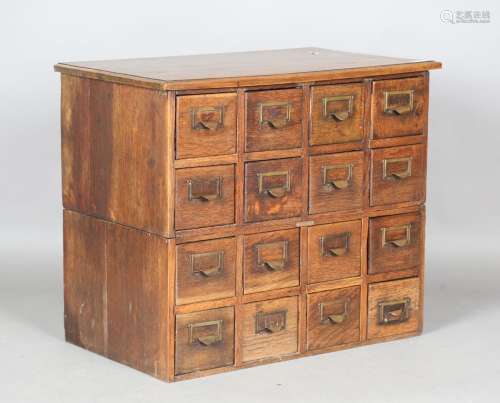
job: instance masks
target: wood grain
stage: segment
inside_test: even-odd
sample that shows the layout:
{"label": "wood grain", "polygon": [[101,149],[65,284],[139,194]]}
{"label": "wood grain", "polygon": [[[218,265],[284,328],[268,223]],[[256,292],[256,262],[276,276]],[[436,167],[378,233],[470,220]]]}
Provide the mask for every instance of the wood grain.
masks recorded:
{"label": "wood grain", "polygon": [[[302,192],[303,186],[302,179],[302,161],[298,158],[253,162],[246,163],[245,168],[245,222],[269,220],[272,219],[300,216],[302,212]],[[274,189],[279,190],[286,189],[281,195],[275,196],[270,193]],[[259,176],[263,177],[263,182],[262,189],[259,189]],[[276,176],[269,176],[275,172]]]}
{"label": "wood grain", "polygon": [[[301,89],[285,89],[281,90],[277,90],[255,91],[247,92],[246,99],[246,123],[245,152],[251,152],[290,149],[296,148],[302,146],[302,99],[303,94]],[[280,126],[277,126],[278,121]]]}
{"label": "wood grain", "polygon": [[[186,314],[181,314],[176,316],[176,355],[175,362],[176,374],[181,374],[230,365],[234,363],[234,307],[227,307]],[[195,338],[192,340],[189,333],[189,327],[198,325],[196,336],[210,336],[217,332],[217,325],[208,325],[209,322],[220,321],[220,340],[214,344],[208,345],[204,345]]]}
{"label": "wood grain", "polygon": [[108,324],[108,354],[110,358],[158,377],[164,378],[166,370],[167,348],[167,330],[163,323],[166,318],[168,298],[167,283],[168,257],[168,247],[165,239],[119,225],[107,224],[106,261]]}
{"label": "wood grain", "polygon": [[[368,338],[371,339],[418,331],[420,324],[420,305],[419,301],[420,295],[420,283],[418,278],[406,279],[380,283],[370,284],[368,290]],[[401,323],[387,324],[378,324],[378,303],[385,302],[398,301],[405,298],[410,298],[410,303],[409,316],[408,320]]]}
{"label": "wood grain", "polygon": [[63,75],[62,80],[61,128],[62,134],[63,204],[66,208],[165,236],[171,236],[173,231],[168,222],[167,215],[168,203],[167,190],[168,173],[167,156],[171,151],[167,146],[166,126],[167,112],[167,97],[155,91]]}
{"label": "wood grain", "polygon": [[[377,149],[372,151],[371,164],[371,193],[370,202],[372,206],[376,206],[413,201],[422,203],[425,199],[426,179],[426,146],[422,144],[400,147]],[[394,172],[402,172],[406,170],[408,162],[411,164],[411,172],[409,176],[404,178],[397,178],[388,174],[384,179],[384,161],[395,161],[403,159],[407,161],[394,162]]]}
{"label": "wood grain", "polygon": [[[243,237],[243,273],[244,277],[243,284],[245,294],[265,291],[276,289],[291,287],[299,285],[299,234],[298,229],[289,229],[291,230],[271,232],[246,236]],[[283,267],[275,270],[265,264],[265,262],[276,262],[283,265]]]}
{"label": "wood grain", "polygon": [[168,270],[168,240],[136,230],[65,210],[64,216],[65,240],[65,320],[66,337],[69,341],[159,378],[166,380],[168,346],[167,308],[168,304],[167,274]]}
{"label": "wood grain", "polygon": [[[177,97],[177,117],[176,155],[178,159],[214,156],[236,153],[236,134],[237,110],[236,93],[222,93],[220,94],[212,94],[181,96]],[[218,125],[212,128],[201,126],[197,119],[202,117],[207,118],[209,123],[215,123]]]}
{"label": "wood grain", "polygon": [[[314,156],[310,157],[309,170],[309,212],[312,214],[334,211],[350,210],[361,209],[364,205],[365,191],[365,174],[366,170],[364,152],[359,152],[343,153]],[[340,188],[335,186],[335,184],[345,180],[347,186]]]}
{"label": "wood grain", "polygon": [[177,245],[176,280],[176,303],[179,305],[225,298],[235,296],[236,248],[236,238],[231,238],[220,239]]}
{"label": "wood grain", "polygon": [[[428,106],[428,82],[425,77],[418,77],[393,80],[374,81],[373,86],[372,109],[372,137],[375,139],[423,134],[427,120]],[[385,112],[385,104],[386,94],[390,94],[393,92],[400,92],[403,91],[413,91],[412,111],[400,115],[392,113]]]}
{"label": "wood grain", "polygon": [[67,341],[102,355],[107,355],[107,329],[106,280],[105,254],[106,226],[104,222],[65,210],[64,215],[64,315],[65,335]]}
{"label": "wood grain", "polygon": [[[425,224],[420,214],[405,214],[399,215],[374,218],[370,219],[369,242],[369,262],[368,273],[372,274],[416,268],[420,265],[420,251],[423,246],[423,230]],[[397,246],[389,241],[392,239],[401,239],[406,238],[407,232],[407,226],[409,226],[409,240],[407,244],[401,246]],[[387,242],[384,242],[383,230],[386,234]]]}
{"label": "wood grain", "polygon": [[[356,221],[320,225],[308,228],[308,283],[314,283],[351,277],[356,277],[360,275],[361,263],[361,221]],[[334,255],[328,251],[332,249],[342,249],[342,254]]]}
{"label": "wood grain", "polygon": [[[243,305],[243,321],[242,348],[243,362],[251,361],[271,357],[276,357],[298,352],[297,335],[298,326],[297,323],[298,312],[297,297],[289,297],[289,298],[270,300]],[[283,312],[286,318],[286,322],[283,329],[277,330],[272,333],[264,331],[260,332],[256,331],[257,314],[265,315],[274,314],[277,312]]]}
{"label": "wood grain", "polygon": [[[234,175],[235,177],[234,165],[212,166],[211,167],[176,169],[175,220],[175,228],[180,230],[185,229],[196,228],[234,223],[235,219],[235,207],[234,202],[235,190]],[[215,198],[207,200],[197,197],[202,194]],[[190,199],[189,190],[190,182],[193,183],[193,190],[191,200]]]}
{"label": "wood grain", "polygon": [[[310,141],[310,145],[321,145],[326,144],[359,142],[363,140],[364,134],[364,85],[361,83],[357,84],[344,84],[324,86],[312,86],[312,112],[311,121],[312,127]],[[338,116],[344,119],[339,120],[332,115],[341,112],[348,112],[347,117]],[[339,99],[339,97],[353,97],[350,101],[347,99]]]}
{"label": "wood grain", "polygon": [[[340,289],[311,294],[307,296],[308,311],[307,312],[307,338],[308,350],[312,350],[359,341],[360,337],[360,286]],[[339,323],[335,323],[328,319],[328,315],[345,315],[345,318]]]}
{"label": "wood grain", "polygon": [[423,61],[350,53],[318,48],[300,48],[275,50],[205,55],[179,56],[151,58],[59,63],[55,66],[55,70],[63,73],[157,89],[170,90],[215,88],[228,88],[232,87],[322,81],[328,80],[418,72],[441,68],[441,63],[433,61]]}

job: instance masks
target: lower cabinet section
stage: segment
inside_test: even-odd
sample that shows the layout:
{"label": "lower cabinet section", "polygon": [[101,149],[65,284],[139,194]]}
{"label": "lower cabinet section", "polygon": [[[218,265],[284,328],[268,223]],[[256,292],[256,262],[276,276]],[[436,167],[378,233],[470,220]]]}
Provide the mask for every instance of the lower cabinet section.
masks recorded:
{"label": "lower cabinet section", "polygon": [[175,350],[175,373],[178,375],[196,371],[232,365],[234,362],[234,307],[227,307],[186,314],[176,315]]}
{"label": "lower cabinet section", "polygon": [[273,300],[257,302],[244,305],[242,317],[243,325],[241,346],[242,350],[242,359],[244,362],[286,355],[298,352],[298,296]]}
{"label": "lower cabinet section", "polygon": [[346,288],[309,294],[307,297],[307,346],[308,350],[319,349],[349,343],[360,341],[360,286],[355,286]]}
{"label": "lower cabinet section", "polygon": [[277,361],[418,334],[422,328],[422,259],[424,215],[422,210],[404,214],[362,218],[355,220],[249,234],[233,234],[227,237],[181,243],[72,212],[64,214],[65,246],[65,327],[67,340],[162,379],[179,380]]}
{"label": "lower cabinet section", "polygon": [[411,278],[407,279],[378,283],[369,285],[368,292],[368,339],[373,339],[386,337],[418,331],[421,327],[420,297],[420,282],[419,278]]}

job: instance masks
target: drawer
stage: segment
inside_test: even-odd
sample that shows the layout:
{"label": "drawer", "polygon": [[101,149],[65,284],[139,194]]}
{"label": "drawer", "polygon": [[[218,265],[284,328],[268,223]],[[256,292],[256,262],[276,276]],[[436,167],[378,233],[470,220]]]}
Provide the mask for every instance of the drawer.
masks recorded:
{"label": "drawer", "polygon": [[244,237],[244,294],[283,288],[299,286],[299,252],[300,246],[298,229],[290,229],[292,230],[277,231],[273,232],[250,235]]}
{"label": "drawer", "polygon": [[372,122],[373,138],[378,139],[411,135],[424,134],[427,119],[428,101],[428,81],[423,77],[376,81],[373,84],[372,109]]}
{"label": "drawer", "polygon": [[234,223],[234,165],[221,166],[179,169],[176,172],[175,230],[196,228]]}
{"label": "drawer", "polygon": [[301,89],[285,89],[282,90],[251,91],[246,94],[246,124],[245,151],[249,152],[274,150],[298,148],[302,146],[303,94]]}
{"label": "drawer", "polygon": [[302,160],[298,158],[285,159],[245,163],[245,221],[248,222],[292,217],[301,215],[302,209],[302,194],[303,190],[302,177]]}
{"label": "drawer", "polygon": [[351,277],[356,277],[360,275],[361,261],[361,221],[352,221],[315,226],[308,228],[308,284]]}
{"label": "drawer", "polygon": [[309,172],[309,213],[312,214],[337,211],[361,209],[363,207],[365,184],[365,158],[363,152],[351,152],[338,154],[314,156],[310,157]]}
{"label": "drawer", "polygon": [[402,270],[414,268],[418,268],[420,264],[420,256],[423,245],[424,220],[422,215],[418,213],[372,218],[370,219],[369,230],[369,258],[368,273],[372,274]]}
{"label": "drawer", "polygon": [[177,97],[176,136],[176,159],[212,156],[236,153],[237,100],[236,93],[222,93],[218,94],[190,95]]}
{"label": "drawer", "polygon": [[371,205],[374,206],[413,201],[420,202],[425,199],[426,173],[426,148],[424,144],[408,146],[372,150],[372,155],[371,168],[372,172],[371,187]]}
{"label": "drawer", "polygon": [[247,304],[243,305],[242,312],[242,318],[243,322],[242,331],[242,358],[244,362],[252,361],[266,358],[277,357],[298,352],[298,305],[297,296],[285,298],[265,301]]}
{"label": "drawer", "polygon": [[360,286],[356,286],[346,288],[309,294],[307,296],[307,346],[308,350],[314,350],[349,343],[358,342],[360,339]]}
{"label": "drawer", "polygon": [[217,309],[185,314],[176,315],[175,356],[175,372],[177,375],[195,371],[233,365],[234,361],[234,307],[227,307]]}
{"label": "drawer", "polygon": [[420,323],[421,319],[420,310],[420,280],[416,278],[405,279],[380,283],[370,284],[368,288],[368,338],[371,339],[390,336],[412,332],[420,330]]}
{"label": "drawer", "polygon": [[236,244],[235,238],[227,238],[183,244],[176,246],[176,302],[179,305],[235,296],[235,284]]}
{"label": "drawer", "polygon": [[344,84],[338,85],[316,86],[312,87],[311,93],[312,101],[312,129],[310,139],[310,145],[316,145],[355,142],[359,142],[363,140],[364,134],[364,107],[365,103],[364,90],[364,85],[360,83],[354,84]]}

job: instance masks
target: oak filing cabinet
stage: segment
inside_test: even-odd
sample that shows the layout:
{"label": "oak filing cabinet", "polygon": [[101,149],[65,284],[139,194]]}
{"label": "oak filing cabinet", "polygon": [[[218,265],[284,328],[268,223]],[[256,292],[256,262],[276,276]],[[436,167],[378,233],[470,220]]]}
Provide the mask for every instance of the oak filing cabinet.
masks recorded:
{"label": "oak filing cabinet", "polygon": [[312,48],[241,53],[56,64],[62,80],[62,147],[64,230],[65,330],[68,341],[164,380],[174,381],[260,364],[420,334],[422,327],[427,130],[429,70],[442,67],[438,62],[376,57]]}

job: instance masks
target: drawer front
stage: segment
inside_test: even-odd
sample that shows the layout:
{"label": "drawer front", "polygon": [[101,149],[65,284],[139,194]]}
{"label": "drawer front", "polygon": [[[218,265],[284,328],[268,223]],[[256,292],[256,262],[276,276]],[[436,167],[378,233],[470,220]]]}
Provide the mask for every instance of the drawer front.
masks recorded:
{"label": "drawer front", "polygon": [[310,140],[311,145],[333,144],[338,143],[359,142],[363,140],[364,134],[363,128],[364,116],[364,88],[363,84],[344,84],[340,85],[314,86],[311,91],[312,101],[312,128]]}
{"label": "drawer front", "polygon": [[245,151],[249,152],[274,150],[298,148],[302,146],[302,142],[303,98],[301,89],[287,89],[283,90],[276,90],[256,91],[248,92],[246,96],[246,126]]}
{"label": "drawer front", "polygon": [[402,136],[424,134],[427,119],[428,101],[428,83],[424,77],[376,81],[373,84],[372,111],[372,118],[373,138],[377,139]]}
{"label": "drawer front", "polygon": [[310,157],[309,174],[309,210],[310,214],[338,211],[360,209],[363,207],[365,183],[365,158],[363,152],[351,152],[331,155],[314,156]]}
{"label": "drawer front", "polygon": [[371,339],[390,336],[412,332],[414,332],[420,329],[420,293],[419,289],[421,281],[417,278],[411,278],[381,283],[370,284],[368,290],[368,338]]}
{"label": "drawer front", "polygon": [[303,190],[302,179],[302,162],[300,158],[285,159],[257,162],[250,162],[245,165],[245,222],[268,220],[298,216],[302,213],[302,194]]}
{"label": "drawer front", "polygon": [[380,149],[372,151],[372,156],[371,205],[374,206],[405,202],[420,202],[425,199],[426,173],[426,148],[424,144],[408,146]]}
{"label": "drawer front", "polygon": [[351,277],[356,277],[360,275],[361,259],[361,221],[352,221],[348,222],[320,225],[308,228],[308,284]]}
{"label": "drawer front", "polygon": [[175,216],[175,224],[176,230],[196,228],[234,223],[234,165],[226,165],[224,166],[180,169],[176,170],[176,193]]}
{"label": "drawer front", "polygon": [[175,355],[175,371],[176,375],[202,370],[226,366],[233,365],[234,361],[234,307],[222,308],[186,314],[176,315]]}
{"label": "drawer front", "polygon": [[423,238],[424,220],[421,214],[416,213],[414,214],[406,214],[374,218],[370,219],[369,230],[369,260],[368,273],[372,274],[416,268],[420,265],[420,253],[423,246]]}
{"label": "drawer front", "polygon": [[178,245],[176,249],[177,260],[176,267],[176,303],[180,305],[235,296],[235,283],[236,243],[235,238],[226,238]]}
{"label": "drawer front", "polygon": [[244,292],[245,294],[290,287],[299,286],[299,252],[300,246],[298,229],[287,230],[250,235],[244,237]]}
{"label": "drawer front", "polygon": [[360,286],[355,286],[346,288],[310,294],[307,297],[307,342],[308,350],[319,349],[349,343],[360,341]]}
{"label": "drawer front", "polygon": [[176,155],[177,159],[222,155],[236,153],[237,97],[235,93],[223,93],[219,94],[189,95],[177,97],[176,136]]}
{"label": "drawer front", "polygon": [[244,362],[296,353],[298,350],[298,307],[297,296],[285,298],[265,301],[247,304],[243,306],[242,313],[243,322],[242,339],[242,357]]}

